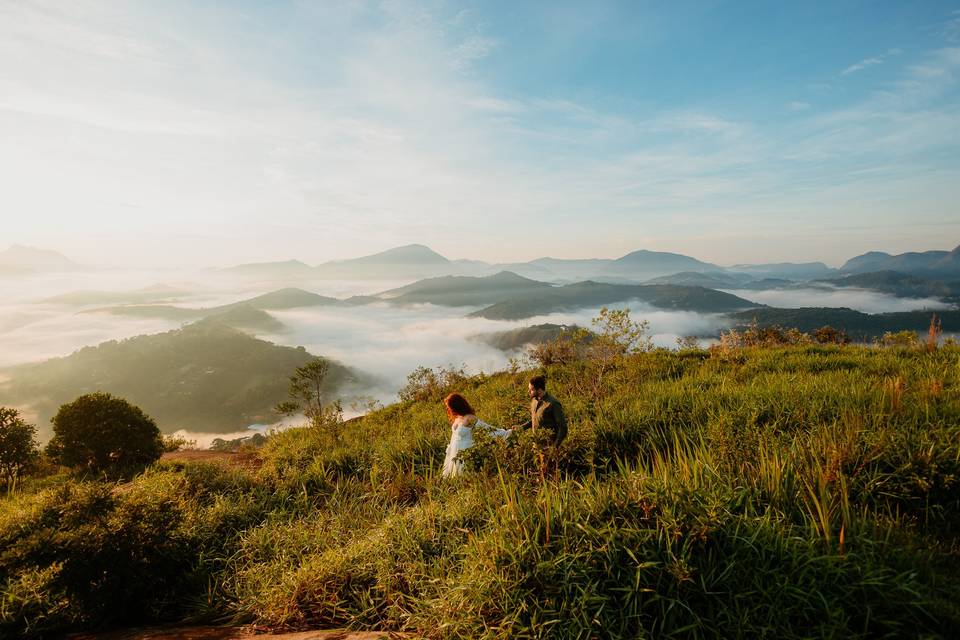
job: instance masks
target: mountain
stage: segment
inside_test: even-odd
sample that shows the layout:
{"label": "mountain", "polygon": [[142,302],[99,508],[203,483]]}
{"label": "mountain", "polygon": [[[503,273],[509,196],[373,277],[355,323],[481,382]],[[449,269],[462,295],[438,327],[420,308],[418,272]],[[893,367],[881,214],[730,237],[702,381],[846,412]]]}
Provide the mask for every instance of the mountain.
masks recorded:
{"label": "mountain", "polygon": [[317,294],[297,288],[284,288],[245,300],[239,302],[212,308],[211,311],[222,311],[237,307],[250,307],[263,310],[279,310],[318,306],[327,306],[340,303],[338,299]]}
{"label": "mountain", "polygon": [[862,273],[843,277],[818,281],[838,287],[853,287],[873,290],[893,295],[898,297],[915,298],[922,298],[935,297],[945,299],[950,299],[960,296],[960,282],[948,283],[924,278],[895,271],[883,271]]}
{"label": "mountain", "polygon": [[477,268],[470,264],[456,263],[451,261],[424,245],[413,244],[387,250],[376,254],[350,259],[328,262],[320,265],[314,269],[314,277],[333,279],[372,279],[393,280],[410,278],[415,279],[447,275],[455,275]]}
{"label": "mountain", "polygon": [[45,272],[72,271],[82,269],[81,265],[77,264],[56,251],[38,249],[15,244],[0,253],[0,271],[15,272]]}
{"label": "mountain", "polygon": [[911,275],[941,278],[960,278],[960,246],[950,251],[938,251],[910,252],[894,255],[883,252],[870,252],[850,259],[839,270],[844,274],[856,274],[881,271],[894,271]]}
{"label": "mountain", "polygon": [[245,277],[252,277],[269,279],[284,278],[304,279],[315,276],[314,268],[298,260],[289,260],[280,262],[248,263],[219,270],[220,273]]}
{"label": "mountain", "polygon": [[553,288],[553,285],[529,279],[510,272],[501,272],[491,276],[482,277],[460,276],[445,276],[422,280],[407,286],[377,294],[375,298],[389,301],[394,304],[420,304],[427,303],[445,306],[459,306],[488,305],[514,296],[531,295]]}
{"label": "mountain", "polygon": [[643,250],[638,250],[610,262],[604,271],[606,274],[643,280],[681,272],[719,272],[723,270],[719,267],[681,254]]}
{"label": "mountain", "polygon": [[809,280],[819,278],[826,278],[836,274],[837,270],[829,267],[821,262],[811,262],[807,263],[782,263],[760,264],[740,264],[729,267],[727,271],[745,274],[755,278],[762,279]]}
{"label": "mountain", "polygon": [[513,297],[470,314],[469,317],[478,317],[501,320],[517,320],[551,313],[581,309],[632,301],[644,302],[657,308],[712,313],[720,313],[757,307],[757,304],[730,294],[701,287],[690,287],[671,285],[619,285],[588,281],[542,291],[536,294]]}
{"label": "mountain", "polygon": [[113,315],[137,317],[162,318],[183,322],[213,317],[217,317],[231,326],[250,331],[275,333],[284,329],[283,324],[268,314],[266,310],[280,310],[338,304],[339,300],[295,288],[286,288],[234,303],[214,307],[197,309],[165,305],[122,305],[89,310],[87,313],[108,313]]}
{"label": "mountain", "polygon": [[[276,421],[271,408],[286,397],[289,374],[315,357],[303,349],[279,346],[253,337],[218,322],[196,323],[178,330],[83,348],[69,356],[12,368],[3,373],[10,379],[0,387],[0,403],[27,407],[38,416],[38,426],[49,434],[48,422],[59,406],[85,393],[104,391],[121,396],[142,408],[157,421],[162,431],[169,433],[178,429],[214,432],[231,432],[244,429],[250,424]],[[335,362],[325,392],[329,395],[359,374]]]}
{"label": "mountain", "polygon": [[695,272],[680,272],[647,280],[642,284],[670,284],[688,286],[697,286],[716,289],[725,288],[738,288],[741,284],[741,280],[731,275],[720,272],[709,273]]}

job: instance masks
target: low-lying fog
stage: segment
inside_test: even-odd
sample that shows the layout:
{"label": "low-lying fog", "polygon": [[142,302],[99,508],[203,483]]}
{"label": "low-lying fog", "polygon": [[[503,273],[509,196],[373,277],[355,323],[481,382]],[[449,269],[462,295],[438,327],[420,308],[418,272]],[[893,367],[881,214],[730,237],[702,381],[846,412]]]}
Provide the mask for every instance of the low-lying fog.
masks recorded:
{"label": "low-lying fog", "polygon": [[[199,308],[235,302],[287,286],[295,286],[324,295],[341,298],[386,290],[408,282],[363,281],[255,282],[228,277],[218,272],[155,271],[151,272],[103,272],[66,275],[0,278],[0,368],[69,354],[82,347],[116,339],[180,328],[182,323],[172,320],[135,318],[88,311],[111,303],[92,304],[84,307],[39,302],[51,296],[85,290],[127,292],[164,283],[171,294],[156,296],[154,303]],[[472,309],[424,305],[402,308],[379,304],[351,307],[317,307],[269,312],[287,327],[283,332],[257,336],[287,346],[303,346],[315,354],[330,357],[377,378],[376,387],[356,391],[384,403],[394,401],[408,374],[417,367],[462,367],[471,373],[507,368],[510,355],[474,339],[479,334],[509,330],[540,323],[575,324],[589,326],[598,309],[541,316],[521,321],[498,321],[465,318]],[[874,292],[854,289],[802,289],[798,290],[736,291],[730,292],[758,303],[781,307],[827,306],[848,307],[870,313],[946,307],[937,300],[902,299]],[[655,309],[645,305],[630,304],[632,317],[650,322],[650,334],[657,346],[674,347],[678,337],[689,335],[710,336],[726,326],[723,316]],[[241,431],[234,434],[189,433],[184,435],[205,447],[215,438],[233,438],[250,433]],[[255,425],[258,431],[288,426],[295,421],[274,425]]]}
{"label": "low-lying fog", "polygon": [[723,290],[753,302],[781,308],[826,307],[846,307],[860,312],[874,314],[878,313],[899,312],[929,309],[933,310],[950,308],[950,305],[934,298],[900,298],[887,294],[869,290],[850,288],[824,288],[769,290],[758,291],[729,289]]}

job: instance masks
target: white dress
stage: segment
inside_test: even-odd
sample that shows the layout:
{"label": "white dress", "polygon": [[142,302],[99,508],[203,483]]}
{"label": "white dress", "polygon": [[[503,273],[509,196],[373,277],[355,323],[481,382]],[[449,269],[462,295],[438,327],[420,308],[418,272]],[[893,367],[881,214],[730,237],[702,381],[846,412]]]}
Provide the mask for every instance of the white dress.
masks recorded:
{"label": "white dress", "polygon": [[463,462],[456,458],[460,452],[473,446],[473,430],[478,427],[489,430],[490,434],[495,437],[505,438],[510,434],[509,430],[496,428],[478,419],[471,423],[467,421],[465,416],[458,416],[451,425],[451,438],[447,448],[442,473],[442,477],[451,477],[459,475],[463,470]]}

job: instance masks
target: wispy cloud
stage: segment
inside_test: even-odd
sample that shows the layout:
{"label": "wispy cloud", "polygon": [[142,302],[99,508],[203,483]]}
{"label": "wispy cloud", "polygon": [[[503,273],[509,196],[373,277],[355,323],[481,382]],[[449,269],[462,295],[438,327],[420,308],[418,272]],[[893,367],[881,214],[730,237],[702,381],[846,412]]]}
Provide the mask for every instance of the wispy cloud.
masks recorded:
{"label": "wispy cloud", "polygon": [[882,64],[891,57],[901,54],[902,50],[898,48],[891,48],[884,54],[863,59],[859,62],[849,66],[842,71],[840,75],[849,75],[861,71],[870,67]]}
{"label": "wispy cloud", "polygon": [[960,42],[960,10],[956,10],[950,15],[953,16],[949,19],[944,27],[943,32],[944,37],[950,42]]}

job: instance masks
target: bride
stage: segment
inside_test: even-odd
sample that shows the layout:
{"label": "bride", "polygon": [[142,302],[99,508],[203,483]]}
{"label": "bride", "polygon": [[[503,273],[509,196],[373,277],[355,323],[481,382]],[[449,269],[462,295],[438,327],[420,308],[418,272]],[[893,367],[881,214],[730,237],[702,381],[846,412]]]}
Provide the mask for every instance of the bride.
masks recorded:
{"label": "bride", "polygon": [[446,397],[444,402],[451,425],[451,438],[447,448],[442,473],[442,477],[451,477],[459,475],[463,469],[463,463],[456,458],[460,452],[473,446],[473,429],[477,427],[489,430],[491,435],[495,437],[506,437],[510,434],[510,430],[498,429],[478,419],[469,403],[462,395],[454,393]]}

